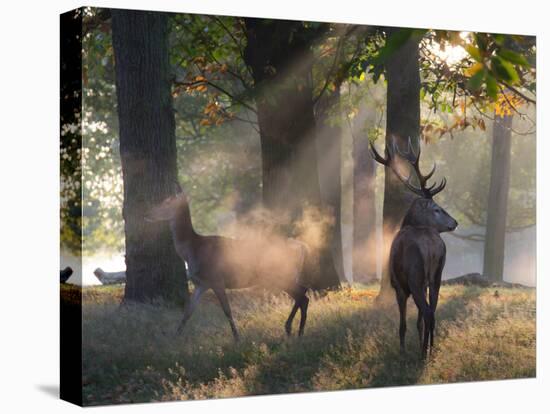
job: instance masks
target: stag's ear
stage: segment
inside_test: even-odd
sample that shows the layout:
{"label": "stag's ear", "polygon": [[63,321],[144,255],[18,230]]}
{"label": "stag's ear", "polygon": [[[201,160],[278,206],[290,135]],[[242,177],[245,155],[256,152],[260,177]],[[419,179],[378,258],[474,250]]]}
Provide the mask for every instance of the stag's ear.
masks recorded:
{"label": "stag's ear", "polygon": [[427,209],[430,207],[431,203],[432,200],[425,198],[420,198],[418,202],[421,208],[423,209]]}

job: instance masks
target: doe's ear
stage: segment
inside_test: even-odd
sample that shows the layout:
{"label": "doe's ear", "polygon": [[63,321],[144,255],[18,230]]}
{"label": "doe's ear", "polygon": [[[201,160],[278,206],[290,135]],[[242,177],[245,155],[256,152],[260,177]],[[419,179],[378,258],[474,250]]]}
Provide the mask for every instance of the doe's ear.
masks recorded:
{"label": "doe's ear", "polygon": [[178,195],[184,192],[181,187],[181,186],[177,180],[175,180],[174,183],[174,192],[177,196]]}

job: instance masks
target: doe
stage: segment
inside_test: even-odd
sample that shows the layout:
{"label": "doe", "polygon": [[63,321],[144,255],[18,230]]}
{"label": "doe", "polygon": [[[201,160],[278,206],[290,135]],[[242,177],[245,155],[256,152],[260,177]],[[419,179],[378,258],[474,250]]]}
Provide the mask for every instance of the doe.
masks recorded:
{"label": "doe", "polygon": [[195,231],[192,223],[188,199],[177,182],[175,194],[153,208],[144,218],[148,221],[169,221],[174,246],[179,257],[185,262],[188,276],[195,286],[192,296],[185,304],[182,320],[176,333],[180,334],[196,307],[201,297],[207,290],[212,289],[217,297],[230,325],[235,340],[239,340],[239,335],[226,293],[226,289],[236,289],[254,286],[261,286],[283,290],[295,301],[285,325],[286,334],[290,335],[293,320],[298,310],[300,310],[299,336],[303,334],[306,322],[309,300],[306,294],[308,289],[301,282],[308,249],[306,245],[298,240],[279,237],[265,237],[248,240],[239,240],[218,236],[202,236]]}

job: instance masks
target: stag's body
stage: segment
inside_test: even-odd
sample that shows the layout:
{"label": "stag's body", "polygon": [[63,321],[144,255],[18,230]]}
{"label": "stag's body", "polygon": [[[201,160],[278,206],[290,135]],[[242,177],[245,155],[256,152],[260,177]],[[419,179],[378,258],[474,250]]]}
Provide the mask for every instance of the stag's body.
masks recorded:
{"label": "stag's body", "polygon": [[301,312],[299,335],[302,335],[305,327],[309,300],[306,295],[307,287],[300,285],[307,249],[303,243],[292,239],[267,238],[248,240],[239,240],[218,236],[204,236],[195,232],[193,226],[186,196],[181,192],[178,196],[171,197],[152,210],[148,217],[149,221],[169,220],[174,246],[179,256],[186,264],[188,277],[195,286],[192,296],[185,306],[183,318],[178,328],[178,334],[182,331],[186,323],[191,316],[203,293],[210,289],[214,291],[229,322],[235,339],[239,340],[239,334],[233,319],[225,289],[237,289],[255,286],[275,287],[288,293],[295,302],[285,325],[286,332],[290,335],[293,318],[299,308]]}
{"label": "stag's body", "polygon": [[[406,305],[408,299],[411,295],[418,309],[417,327],[419,336],[422,358],[426,357],[428,349],[433,347],[433,341],[435,325],[435,313],[437,306],[442,274],[446,258],[446,246],[439,233],[453,231],[459,224],[433,200],[433,196],[444,189],[446,181],[442,181],[439,186],[426,187],[427,180],[433,175],[435,168],[427,175],[423,176],[419,169],[420,149],[415,156],[409,140],[409,151],[406,155],[414,155],[414,159],[410,162],[414,168],[420,187],[412,186],[410,179],[404,179],[393,164],[392,153],[386,147],[386,158],[381,157],[372,146],[374,158],[379,162],[391,168],[406,186],[420,197],[413,202],[404,218],[400,230],[395,237],[391,246],[389,267],[391,284],[395,291],[400,314],[400,324],[399,331],[401,352],[405,351],[406,315]],[[394,141],[394,152],[399,152]]]}
{"label": "stag's body", "polygon": [[[416,200],[410,208],[408,216],[414,213],[419,220],[415,223],[405,220],[400,230],[392,243],[390,254],[390,276],[391,284],[395,291],[400,314],[400,325],[399,332],[401,348],[404,352],[405,344],[406,320],[406,306],[408,298],[411,294],[418,309],[417,328],[423,357],[425,357],[429,346],[433,347],[433,338],[435,326],[435,316],[441,283],[441,278],[446,258],[446,246],[440,235],[439,231],[449,231],[456,227],[456,222],[445,213],[431,200],[422,198]],[[422,219],[432,217],[435,213],[433,209],[441,210],[443,218],[450,221],[441,229],[423,223]]]}

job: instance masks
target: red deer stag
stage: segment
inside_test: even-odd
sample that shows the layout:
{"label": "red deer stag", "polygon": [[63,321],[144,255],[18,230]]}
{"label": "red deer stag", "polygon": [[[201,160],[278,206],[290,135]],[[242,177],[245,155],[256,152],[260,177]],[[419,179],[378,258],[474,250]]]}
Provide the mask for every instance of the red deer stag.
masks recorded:
{"label": "red deer stag", "polygon": [[[429,342],[430,352],[433,347],[433,340],[435,324],[435,313],[437,305],[442,273],[445,264],[446,246],[439,233],[453,231],[459,223],[434,201],[433,197],[444,189],[446,184],[445,177],[437,187],[435,183],[428,187],[427,182],[434,174],[436,166],[426,175],[422,174],[419,167],[420,147],[416,155],[409,138],[407,152],[401,152],[393,139],[392,151],[385,147],[385,157],[381,156],[371,143],[372,155],[376,161],[390,168],[408,189],[419,196],[411,205],[404,218],[400,229],[391,245],[389,265],[391,284],[395,291],[400,314],[400,326],[399,331],[401,352],[405,351],[406,313],[406,303],[411,294],[418,309],[417,327],[419,336],[422,358],[426,358]],[[395,164],[394,156],[396,153],[407,160],[412,167],[413,171],[408,178],[404,178]],[[418,187],[410,181],[416,175]],[[429,303],[425,300],[429,289]]]}
{"label": "red deer stag", "polygon": [[177,330],[179,335],[196,307],[201,297],[208,289],[212,289],[218,299],[231,327],[235,340],[239,341],[239,334],[232,316],[230,305],[226,293],[226,289],[236,289],[256,286],[275,287],[288,293],[295,301],[285,325],[286,332],[290,336],[293,319],[300,308],[299,336],[303,334],[306,322],[308,305],[307,288],[300,283],[308,250],[305,244],[296,240],[276,237],[265,237],[248,240],[240,240],[217,236],[204,236],[196,233],[193,227],[187,198],[180,186],[176,184],[176,194],[168,198],[154,208],[144,217],[148,221],[169,221],[173,240],[177,253],[186,265],[188,277],[193,283],[195,288],[190,299],[185,305],[182,320]]}

